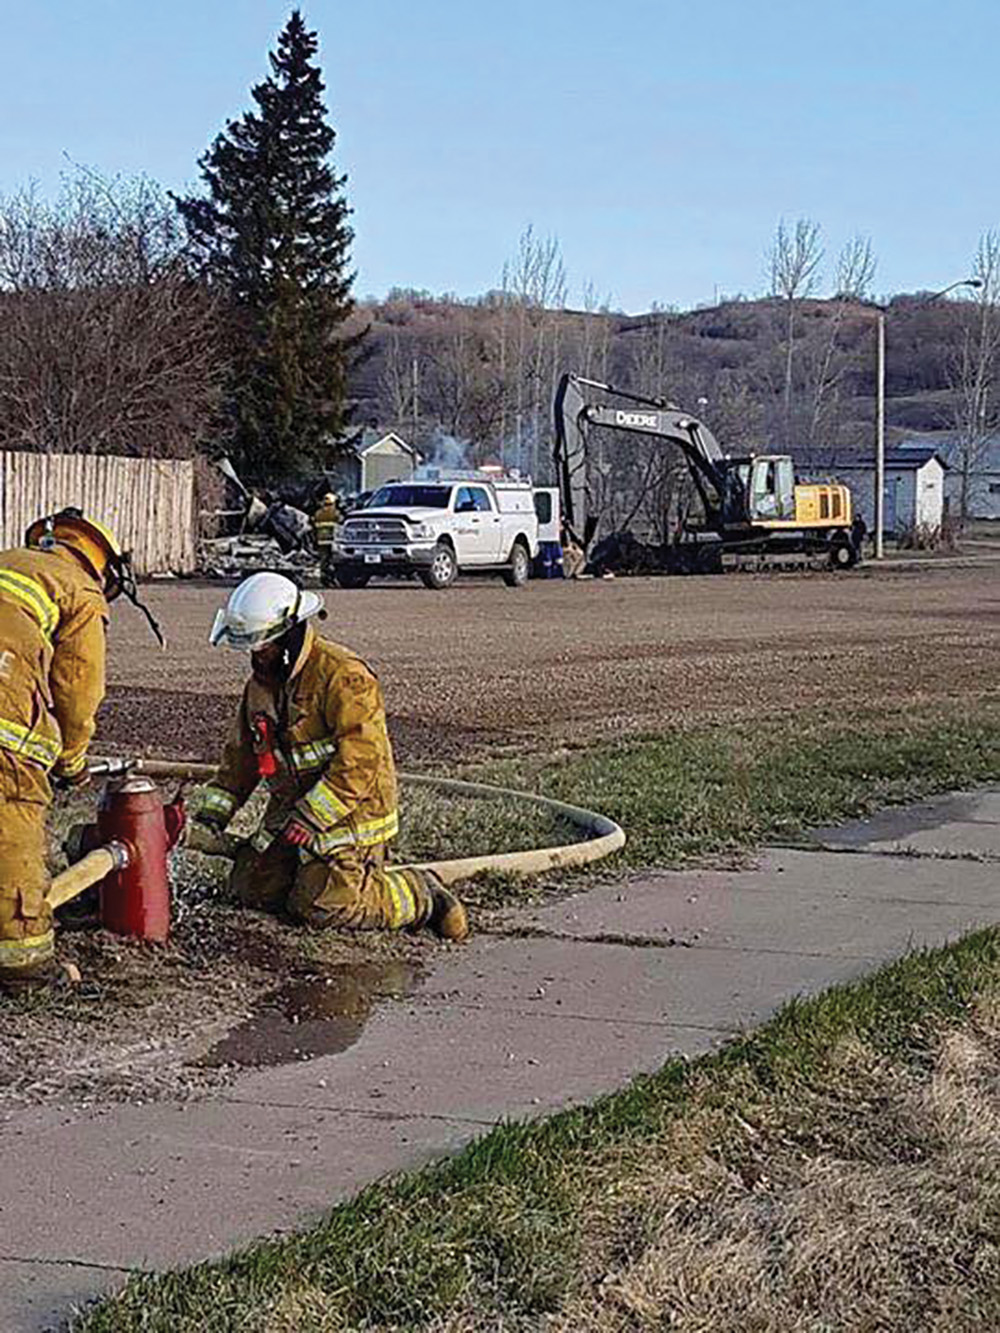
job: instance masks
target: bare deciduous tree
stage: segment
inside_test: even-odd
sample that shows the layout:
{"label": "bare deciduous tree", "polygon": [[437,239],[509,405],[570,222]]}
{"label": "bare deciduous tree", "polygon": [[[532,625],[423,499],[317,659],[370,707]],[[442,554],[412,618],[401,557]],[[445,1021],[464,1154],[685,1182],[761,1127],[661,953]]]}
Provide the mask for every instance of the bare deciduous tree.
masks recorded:
{"label": "bare deciduous tree", "polygon": [[846,242],[838,258],[836,270],[837,295],[841,300],[854,301],[863,301],[869,298],[877,267],[877,262],[870,238],[857,235]]}
{"label": "bare deciduous tree", "polygon": [[566,298],[566,274],[557,237],[539,238],[530,223],[519,239],[517,254],[503,268],[503,289],[509,300],[514,319],[512,356],[505,358],[505,382],[513,384],[515,448],[519,466],[527,465],[537,476],[543,456],[540,446],[543,419],[547,419],[552,373],[546,374],[546,358],[552,368],[558,336],[558,319],[551,318],[551,312],[563,306]]}
{"label": "bare deciduous tree", "polygon": [[414,357],[406,347],[398,332],[394,330],[386,340],[382,368],[379,380],[379,398],[388,414],[388,421],[392,428],[410,437],[413,444],[417,443],[418,424],[420,412],[419,395],[419,376],[415,374]]}
{"label": "bare deciduous tree", "polygon": [[972,277],[979,281],[974,298],[964,303],[968,308],[961,344],[951,366],[949,376],[954,399],[953,418],[956,430],[960,472],[959,517],[964,522],[969,516],[974,475],[1000,425],[1000,398],[997,382],[1000,377],[1000,232],[989,230],[981,237],[973,264]]}
{"label": "bare deciduous tree", "polygon": [[449,436],[467,441],[472,447],[473,457],[470,462],[481,461],[497,431],[501,417],[503,388],[489,331],[466,311],[460,315],[454,327],[436,340],[431,355],[431,379],[440,422]]}
{"label": "bare deciduous tree", "polygon": [[784,414],[785,442],[790,445],[792,441],[795,329],[796,303],[815,293],[823,256],[819,224],[806,219],[799,219],[792,230],[780,221],[768,258],[772,294],[781,298],[785,305]]}
{"label": "bare deciduous tree", "polygon": [[52,205],[30,189],[0,202],[0,447],[43,452],[101,452],[153,456],[185,456],[195,452],[217,410],[225,368],[219,351],[217,314],[213,298],[189,274],[172,206],[151,181],[106,181],[79,169]]}
{"label": "bare deciduous tree", "polygon": [[821,436],[826,435],[831,460],[836,455],[837,413],[840,384],[848,364],[848,357],[842,345],[845,322],[851,309],[869,297],[876,269],[876,261],[870,239],[856,235],[845,244],[838,258],[836,269],[836,291],[832,304],[832,313],[827,320],[826,335],[813,360],[809,377],[812,403],[808,429],[808,440],[813,449],[821,442]]}

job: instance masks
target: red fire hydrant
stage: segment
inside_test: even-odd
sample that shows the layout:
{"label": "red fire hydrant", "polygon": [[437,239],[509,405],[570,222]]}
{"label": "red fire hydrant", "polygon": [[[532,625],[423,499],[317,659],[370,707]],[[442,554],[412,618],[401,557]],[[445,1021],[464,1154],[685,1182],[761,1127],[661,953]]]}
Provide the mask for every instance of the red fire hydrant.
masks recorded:
{"label": "red fire hydrant", "polygon": [[82,851],[113,843],[123,844],[129,856],[126,867],[114,871],[100,883],[100,914],[103,927],[113,932],[162,943],[168,938],[170,923],[170,896],[168,856],[184,829],[185,815],[181,795],[165,807],[154,783],[143,776],[128,776],[107,783],[99,805],[97,823],[83,831]]}

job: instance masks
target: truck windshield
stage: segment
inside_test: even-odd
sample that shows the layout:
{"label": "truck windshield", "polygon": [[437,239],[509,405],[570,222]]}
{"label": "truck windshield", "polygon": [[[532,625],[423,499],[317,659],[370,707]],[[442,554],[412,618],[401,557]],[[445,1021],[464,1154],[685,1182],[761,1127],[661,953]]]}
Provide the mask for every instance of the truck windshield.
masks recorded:
{"label": "truck windshield", "polygon": [[392,485],[380,488],[372,497],[365,507],[369,508],[390,507],[413,508],[432,508],[447,509],[451,492],[450,487],[430,485]]}

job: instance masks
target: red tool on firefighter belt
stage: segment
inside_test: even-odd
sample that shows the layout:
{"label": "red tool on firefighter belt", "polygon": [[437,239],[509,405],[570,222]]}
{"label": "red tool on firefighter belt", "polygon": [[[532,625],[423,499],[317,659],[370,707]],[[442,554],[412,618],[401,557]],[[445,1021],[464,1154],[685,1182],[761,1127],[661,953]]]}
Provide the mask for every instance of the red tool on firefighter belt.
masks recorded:
{"label": "red tool on firefighter belt", "polygon": [[275,737],[273,720],[266,713],[258,713],[253,717],[252,726],[258,775],[262,779],[270,778],[276,775],[278,768],[275,750]]}

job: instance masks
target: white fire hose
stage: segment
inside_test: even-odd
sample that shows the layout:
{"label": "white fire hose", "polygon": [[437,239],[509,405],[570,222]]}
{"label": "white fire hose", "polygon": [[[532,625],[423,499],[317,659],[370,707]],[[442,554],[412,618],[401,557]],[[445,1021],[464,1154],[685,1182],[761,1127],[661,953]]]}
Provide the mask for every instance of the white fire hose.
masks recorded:
{"label": "white fire hose", "polygon": [[[577,867],[604,859],[625,845],[626,835],[617,823],[601,814],[545,797],[491,785],[433,776],[400,773],[400,781],[458,796],[512,800],[531,805],[565,821],[580,832],[581,840],[557,846],[419,863],[407,868],[432,870],[446,883],[453,883],[487,871],[527,875],[539,874],[552,869]],[[91,774],[140,773],[149,777],[198,782],[208,782],[216,772],[213,765],[183,761],[148,759],[131,760],[97,759],[91,765]],[[232,857],[243,839],[222,834],[217,841],[204,847],[205,853]]]}

